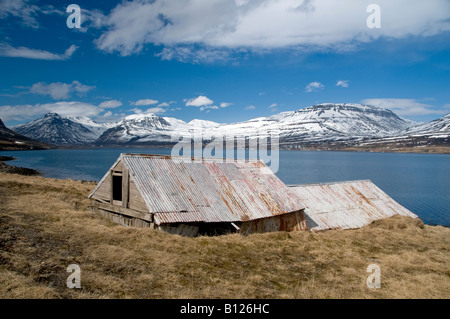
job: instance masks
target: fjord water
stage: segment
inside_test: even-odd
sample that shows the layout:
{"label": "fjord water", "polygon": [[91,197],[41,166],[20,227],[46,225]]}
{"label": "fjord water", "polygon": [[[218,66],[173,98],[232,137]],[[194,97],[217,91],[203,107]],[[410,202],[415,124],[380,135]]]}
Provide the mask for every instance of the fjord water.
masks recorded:
{"label": "fjord water", "polygon": [[[427,224],[450,226],[450,155],[444,154],[375,153],[349,152],[279,151],[279,168],[276,174],[285,184],[304,184],[369,179],[398,202],[416,214]],[[171,149],[154,148],[150,149],[115,148],[103,149],[57,149],[41,151],[17,151],[1,152],[0,155],[16,157],[9,165],[38,169],[44,176],[63,179],[68,178],[80,180],[92,180],[99,181],[116,160],[121,153],[135,153],[171,155]]]}

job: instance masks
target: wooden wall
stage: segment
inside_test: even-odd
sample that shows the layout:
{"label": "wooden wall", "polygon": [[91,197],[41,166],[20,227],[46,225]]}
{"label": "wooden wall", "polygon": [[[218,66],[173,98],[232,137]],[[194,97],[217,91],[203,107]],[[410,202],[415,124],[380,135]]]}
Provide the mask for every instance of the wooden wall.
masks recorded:
{"label": "wooden wall", "polygon": [[305,217],[304,210],[301,211],[293,212],[267,218],[260,219],[244,222],[239,225],[240,229],[239,233],[245,235],[253,233],[259,233],[279,231],[291,231],[308,230],[307,221]]}

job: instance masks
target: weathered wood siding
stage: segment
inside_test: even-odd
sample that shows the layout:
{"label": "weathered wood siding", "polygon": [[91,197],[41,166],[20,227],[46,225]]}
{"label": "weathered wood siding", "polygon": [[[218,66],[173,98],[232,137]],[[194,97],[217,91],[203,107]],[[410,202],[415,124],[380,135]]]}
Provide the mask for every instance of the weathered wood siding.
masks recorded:
{"label": "weathered wood siding", "polygon": [[124,226],[142,228],[153,228],[154,226],[155,225],[151,222],[142,220],[142,219],[130,217],[108,211],[103,210],[92,206],[91,209],[96,213],[114,222]]}
{"label": "weathered wood siding", "polygon": [[245,235],[253,233],[260,233],[278,231],[292,231],[307,230],[308,228],[307,222],[303,211],[295,211],[297,212],[288,213],[281,215],[249,221],[241,223],[239,233]]}
{"label": "weathered wood siding", "polygon": [[148,209],[143,198],[136,185],[134,181],[130,177],[129,188],[129,200],[128,207],[131,209],[138,211],[144,212],[148,212]]}
{"label": "weathered wood siding", "polygon": [[105,179],[98,187],[96,191],[93,194],[91,198],[102,201],[103,202],[110,202],[111,196],[111,186],[112,180],[111,175],[110,175],[105,178]]}

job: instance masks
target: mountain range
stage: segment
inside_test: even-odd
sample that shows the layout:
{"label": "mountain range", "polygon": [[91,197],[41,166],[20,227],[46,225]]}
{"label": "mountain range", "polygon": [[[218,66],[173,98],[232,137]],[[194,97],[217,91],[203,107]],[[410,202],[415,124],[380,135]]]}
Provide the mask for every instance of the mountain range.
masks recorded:
{"label": "mountain range", "polygon": [[0,118],[0,150],[25,150],[48,149],[49,146],[37,141],[31,139],[15,132],[5,126]]}
{"label": "mountain range", "polygon": [[62,117],[55,113],[49,113],[39,119],[11,128],[17,133],[42,142],[59,146],[135,146],[172,145],[182,138],[198,137],[197,133],[201,128],[204,140],[226,136],[251,138],[278,135],[281,148],[292,148],[296,149],[313,145],[358,145],[358,143],[382,143],[396,138],[418,136],[430,141],[448,140],[450,128],[450,114],[429,123],[418,123],[399,117],[390,110],[367,105],[343,103],[325,103],[304,108],[296,111],[284,112],[265,117],[261,117],[242,122],[222,124],[203,120],[195,120],[187,122],[171,117],[161,117],[154,114],[138,114],[130,115],[115,123],[98,123],[86,117]]}

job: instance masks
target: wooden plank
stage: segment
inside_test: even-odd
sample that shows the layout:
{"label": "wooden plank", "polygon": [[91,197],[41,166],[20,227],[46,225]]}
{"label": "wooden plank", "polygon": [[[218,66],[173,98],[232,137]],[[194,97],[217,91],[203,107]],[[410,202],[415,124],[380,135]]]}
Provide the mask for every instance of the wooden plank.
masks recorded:
{"label": "wooden plank", "polygon": [[129,180],[129,201],[128,208],[132,209],[137,211],[148,212],[148,209],[144,200],[141,195],[132,178],[130,175]]}
{"label": "wooden plank", "polygon": [[109,175],[110,181],[110,203],[113,203],[114,199],[113,201],[113,195],[114,191],[113,186],[113,170],[110,170],[110,177]]}
{"label": "wooden plank", "polygon": [[129,170],[126,168],[125,167],[123,171],[122,182],[122,205],[124,208],[128,208],[129,196]]}
{"label": "wooden plank", "polygon": [[91,206],[91,210],[105,218],[106,218],[116,223],[126,226],[142,228],[149,228],[154,229],[154,223],[137,218],[130,217],[120,214],[108,211],[95,207]]}
{"label": "wooden plank", "polygon": [[111,180],[111,178],[108,174],[107,179],[106,177],[97,188],[96,191],[92,194],[91,198],[97,199],[101,198],[103,200],[110,202],[110,195],[111,189],[110,191],[111,185],[110,186]]}
{"label": "wooden plank", "polygon": [[96,201],[92,201],[92,206],[93,206],[100,209],[109,211],[127,216],[141,219],[146,221],[153,222],[153,215],[149,213],[144,213],[136,211],[126,208],[105,203],[103,203]]}
{"label": "wooden plank", "polygon": [[123,166],[124,166],[122,161],[119,161],[115,167],[114,166],[114,171],[117,172],[121,172],[123,170]]}

